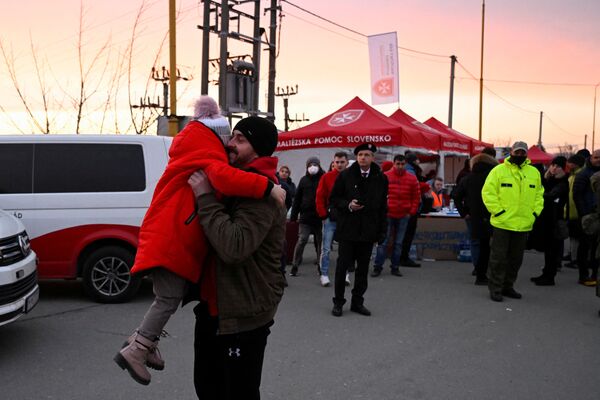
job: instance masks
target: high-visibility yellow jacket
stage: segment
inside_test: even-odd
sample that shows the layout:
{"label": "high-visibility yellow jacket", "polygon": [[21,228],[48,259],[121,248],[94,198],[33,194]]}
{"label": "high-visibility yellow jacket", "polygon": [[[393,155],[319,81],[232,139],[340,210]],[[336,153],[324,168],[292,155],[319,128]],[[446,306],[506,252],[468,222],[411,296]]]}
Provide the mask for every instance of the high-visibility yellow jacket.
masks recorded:
{"label": "high-visibility yellow jacket", "polygon": [[519,166],[510,163],[510,157],[491,170],[482,189],[482,199],[491,216],[491,225],[497,228],[513,231],[522,232],[531,231],[534,221],[542,212],[544,203],[543,198],[544,191],[539,171],[531,165],[529,159]]}
{"label": "high-visibility yellow jacket", "polygon": [[[570,175],[568,179],[569,185],[569,198],[568,203],[565,207],[565,217],[571,220],[577,220],[578,216],[577,209],[573,197],[573,185],[577,174],[583,170],[581,166],[571,171]],[[568,215],[567,213],[568,210]]]}

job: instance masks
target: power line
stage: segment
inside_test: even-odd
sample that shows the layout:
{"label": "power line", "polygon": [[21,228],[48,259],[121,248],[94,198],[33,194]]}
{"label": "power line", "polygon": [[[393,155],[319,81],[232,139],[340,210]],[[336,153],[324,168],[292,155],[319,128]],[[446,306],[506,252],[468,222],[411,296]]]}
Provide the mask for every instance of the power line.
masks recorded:
{"label": "power line", "polygon": [[[529,113],[538,114],[539,112],[537,111],[529,110],[515,104],[506,99],[492,90],[487,86],[484,84],[483,86],[486,90],[500,99],[511,106],[525,112]],[[457,61],[457,64],[468,74],[474,79],[477,80],[471,72],[464,67],[461,63]]]}
{"label": "power line", "polygon": [[[368,38],[368,35],[347,27],[317,14],[304,8],[297,5],[287,0],[280,0],[304,12],[333,25],[345,30],[366,38]],[[449,58],[451,56],[426,52],[400,46],[397,46],[399,49],[420,54],[435,57]]]}
{"label": "power line", "polygon": [[[526,109],[515,104],[509,101],[503,97],[493,91],[485,85],[484,86],[485,89],[505,102],[513,107],[528,113],[539,114],[539,112]],[[570,136],[580,138],[582,135],[577,135],[570,132],[566,130],[560,126],[546,113],[544,113],[544,117],[553,125],[561,131],[566,134]],[[457,62],[462,69],[474,79],[477,80],[470,71],[469,71],[459,62]]]}
{"label": "power line", "polygon": [[[161,32],[165,32],[166,28],[146,29],[147,23],[157,20],[161,20],[166,18],[166,14],[153,16],[140,20],[139,29],[135,35],[135,42],[139,41],[139,39],[147,36],[156,34]],[[58,58],[58,53],[47,55],[44,57],[49,60],[59,58],[59,60],[51,63],[52,67],[60,66],[73,60],[72,58],[64,57],[64,52],[61,52]],[[179,11],[178,22],[180,23],[189,19],[191,15],[190,12],[198,8],[197,4],[183,8]],[[128,37],[109,43],[105,50],[119,49],[119,46],[127,44],[131,41],[131,37]],[[55,45],[68,39],[77,36],[76,34],[70,36],[52,43],[50,45]],[[131,31],[131,27],[127,27],[114,32],[118,34],[128,31]],[[130,11],[116,18],[120,18],[134,11]],[[108,22],[96,24],[94,27],[95,28]],[[145,51],[138,48],[135,52],[141,52]],[[87,30],[83,32],[84,36],[87,35]],[[158,0],[150,5],[152,5],[158,2]],[[23,61],[28,65],[30,63]],[[44,46],[46,50],[48,46]]]}
{"label": "power line", "polygon": [[[294,18],[329,32],[334,34],[356,42],[366,46],[368,42],[358,39],[357,39],[325,27],[321,25],[305,19],[290,12],[286,11],[285,15],[290,16]],[[408,57],[418,59],[429,62],[447,64],[447,61],[443,61],[436,59],[427,58],[417,55],[404,52],[400,53]]]}
{"label": "power line", "polygon": [[[552,82],[534,81],[514,80],[492,79],[485,79],[486,82],[506,83],[521,84],[535,85],[550,86],[565,86],[588,87],[592,87],[596,84],[588,83],[580,83],[558,82]],[[478,80],[477,78],[471,77],[455,77],[456,79],[471,80]]]}
{"label": "power line", "polygon": [[364,45],[367,44],[363,41],[343,34],[327,28],[298,16],[286,11],[286,15],[288,15],[307,23],[320,28],[329,32],[348,39],[359,43]]}
{"label": "power line", "polygon": [[582,135],[577,135],[570,132],[566,130],[560,126],[549,117],[548,114],[544,113],[544,117],[553,125],[564,133],[573,137],[581,138]]}

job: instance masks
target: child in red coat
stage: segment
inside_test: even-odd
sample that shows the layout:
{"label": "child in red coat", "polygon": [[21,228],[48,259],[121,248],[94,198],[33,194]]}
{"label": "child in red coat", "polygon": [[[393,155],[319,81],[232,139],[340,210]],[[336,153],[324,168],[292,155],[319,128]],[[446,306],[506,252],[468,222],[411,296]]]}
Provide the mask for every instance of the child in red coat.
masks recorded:
{"label": "child in red coat", "polygon": [[195,171],[202,169],[217,192],[226,196],[258,198],[271,195],[278,199],[283,207],[286,192],[262,175],[244,171],[229,165],[225,144],[231,134],[227,120],[220,115],[218,107],[212,98],[203,95],[196,105],[196,119],[188,124],[174,139],[169,152],[170,159],[165,171],[157,184],[151,203],[140,229],[138,248],[132,274],[147,272],[152,276],[155,299],[137,330],[133,333],[115,358],[117,364],[128,371],[134,380],[145,385],[149,384],[151,377],[145,366],[162,371],[164,363],[157,348],[159,337],[170,317],[179,306],[187,288],[187,282],[198,283],[202,274],[201,298],[207,303],[212,314],[216,315],[216,288],[214,282],[214,268],[207,258],[208,244],[197,218],[196,202],[195,197],[187,181]]}

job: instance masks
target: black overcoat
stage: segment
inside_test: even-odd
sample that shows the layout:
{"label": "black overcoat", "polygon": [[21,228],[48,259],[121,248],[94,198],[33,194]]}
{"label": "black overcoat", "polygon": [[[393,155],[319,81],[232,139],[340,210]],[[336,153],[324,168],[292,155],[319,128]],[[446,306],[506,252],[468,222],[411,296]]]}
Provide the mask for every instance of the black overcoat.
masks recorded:
{"label": "black overcoat", "polygon": [[[334,184],[330,197],[330,205],[336,208],[338,215],[335,236],[337,241],[343,240],[365,242],[380,242],[384,240],[387,232],[387,203],[388,181],[378,165],[373,162],[370,167],[370,172],[367,178],[362,177],[359,165],[356,161],[348,168],[340,173]],[[350,212],[349,203],[354,199],[359,201],[365,207],[358,211]]]}

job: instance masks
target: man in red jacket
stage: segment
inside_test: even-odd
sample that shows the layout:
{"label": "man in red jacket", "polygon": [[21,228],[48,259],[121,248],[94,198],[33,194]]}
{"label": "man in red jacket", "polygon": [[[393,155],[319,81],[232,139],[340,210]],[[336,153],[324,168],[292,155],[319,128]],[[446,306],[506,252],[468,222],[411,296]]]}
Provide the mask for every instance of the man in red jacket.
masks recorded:
{"label": "man in red jacket", "polygon": [[419,184],[415,176],[407,172],[404,168],[406,161],[404,155],[396,155],[394,158],[394,165],[389,171],[385,172],[388,180],[388,222],[387,233],[385,241],[377,247],[377,251],[373,269],[371,276],[376,277],[380,275],[382,270],[383,264],[386,258],[388,245],[393,238],[395,230],[395,237],[391,261],[391,274],[397,276],[402,276],[399,270],[402,244],[410,216],[415,215],[417,212],[420,200],[420,193]]}
{"label": "man in red jacket", "polygon": [[[329,207],[330,203],[329,198],[334,184],[340,172],[346,168],[348,163],[348,155],[344,152],[337,152],[334,156],[333,164],[334,168],[330,171],[323,175],[317,188],[316,197],[316,207],[318,215],[323,221],[323,239],[321,248],[320,269],[321,273],[320,282],[323,287],[328,287],[331,283],[328,275],[330,259],[329,255],[336,228],[336,214],[335,209]],[[350,283],[348,274],[346,274],[346,282],[348,286]]]}

